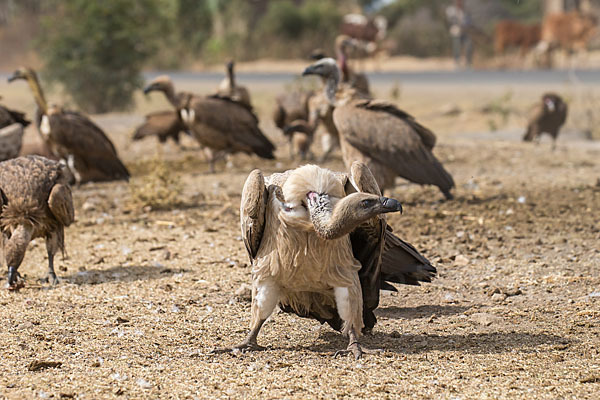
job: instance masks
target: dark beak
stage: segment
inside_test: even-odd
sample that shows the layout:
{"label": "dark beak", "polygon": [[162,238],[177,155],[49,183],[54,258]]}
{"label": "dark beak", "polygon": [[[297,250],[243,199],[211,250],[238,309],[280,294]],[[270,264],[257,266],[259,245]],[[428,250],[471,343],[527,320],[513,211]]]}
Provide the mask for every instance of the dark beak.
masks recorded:
{"label": "dark beak", "polygon": [[155,88],[153,84],[147,86],[143,89],[143,93],[146,94],[147,94],[152,91],[156,89]]}
{"label": "dark beak", "polygon": [[302,76],[311,75],[312,75],[316,74],[313,66],[309,66],[303,71]]}
{"label": "dark beak", "polygon": [[14,74],[9,77],[8,76],[8,81],[9,83],[21,78],[21,75],[16,72]]}
{"label": "dark beak", "polygon": [[402,213],[403,210],[400,202],[394,199],[384,197],[380,197],[380,200],[382,204],[384,213],[393,212],[398,212],[398,211]]}

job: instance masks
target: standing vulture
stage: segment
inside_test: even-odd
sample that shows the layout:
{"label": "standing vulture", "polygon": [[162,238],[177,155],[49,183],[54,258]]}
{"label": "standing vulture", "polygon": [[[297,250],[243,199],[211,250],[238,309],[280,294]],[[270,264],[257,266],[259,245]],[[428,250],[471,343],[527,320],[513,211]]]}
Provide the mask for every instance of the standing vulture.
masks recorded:
{"label": "standing vulture", "polygon": [[260,328],[278,303],[283,310],[328,324],[350,338],[348,348],[337,353],[352,353],[358,359],[363,352],[357,338],[362,332],[371,330],[377,321],[373,312],[378,306],[380,289],[396,290],[389,282],[418,285],[420,281],[430,282],[437,270],[413,247],[392,234],[381,214],[402,211],[400,202],[382,196],[374,178],[365,164],[357,162],[352,165],[350,174],[335,173],[314,165],[307,165],[265,178],[259,169],[251,172],[244,186],[240,208],[242,236],[252,264],[252,281],[251,330],[246,339],[232,349],[216,350],[222,352],[238,349],[242,351],[263,349],[256,343]]}
{"label": "standing vulture", "polygon": [[29,125],[30,121],[25,118],[25,114],[17,111],[12,110],[4,106],[0,105],[0,161],[2,161],[16,157],[19,153],[22,147],[22,140],[25,127]]}
{"label": "standing vulture", "polygon": [[314,131],[308,122],[309,106],[309,98],[315,94],[311,91],[296,90],[284,93],[276,97],[276,107],[272,117],[275,124],[283,133],[288,138],[290,145],[290,158],[294,159],[294,154],[298,153],[303,160],[307,158]]}
{"label": "standing vulture", "polygon": [[252,109],[252,106],[250,96],[248,89],[244,86],[237,85],[234,69],[235,64],[233,60],[229,60],[226,65],[227,72],[227,76],[222,80],[218,88],[217,95],[220,97],[228,97],[235,101],[243,104],[250,109]]}
{"label": "standing vulture", "polygon": [[74,220],[74,210],[70,187],[68,186],[69,174],[60,163],[38,156],[28,156],[13,159],[0,163],[0,227],[2,234],[4,255],[8,269],[8,289],[18,289],[23,284],[17,271],[24,257],[28,245],[31,240],[38,237],[45,238],[48,257],[48,279],[53,285],[58,282],[54,269],[54,256],[58,250],[64,251],[64,227],[69,226]]}
{"label": "standing vulture", "polygon": [[341,81],[348,84],[366,97],[371,97],[368,80],[365,74],[355,72],[348,64],[348,59],[349,55],[348,52],[349,48],[355,47],[356,40],[346,35],[339,35],[335,41],[335,47],[338,66],[340,68],[342,77]]}
{"label": "standing vulture", "polygon": [[128,180],[130,175],[127,169],[119,158],[113,144],[103,131],[87,117],[79,112],[67,110],[55,105],[48,106],[35,72],[32,68],[21,67],[9,78],[9,82],[19,79],[26,80],[29,84],[38,107],[36,118],[38,130],[43,140],[54,155],[66,161],[78,184],[93,181]]}
{"label": "standing vulture", "polygon": [[559,133],[560,129],[566,120],[568,109],[566,104],[561,97],[553,93],[547,93],[542,96],[541,101],[536,105],[532,112],[528,123],[527,130],[523,138],[524,141],[528,141],[538,140],[543,133],[547,133],[552,136],[553,142],[552,150],[556,149],[556,140]]}
{"label": "standing vulture", "polygon": [[432,153],[437,138],[430,130],[421,125],[411,116],[390,103],[378,100],[358,99],[340,92],[338,88],[341,73],[334,59],[328,58],[318,61],[304,70],[303,75],[315,74],[323,77],[326,81],[324,95],[334,110],[332,115],[334,124],[339,133],[344,162],[348,166],[357,159],[368,165],[382,190],[393,187],[396,175],[411,181],[420,184],[429,184],[437,186],[448,200],[453,197],[450,191],[455,185],[451,176]]}
{"label": "standing vulture", "polygon": [[265,137],[258,125],[258,120],[254,113],[243,104],[229,98],[216,95],[205,97],[193,95],[184,96],[184,93],[175,94],[172,83],[168,77],[159,77],[143,90],[146,94],[151,91],[162,91],[169,100],[180,112],[183,120],[197,141],[203,146],[211,150],[209,154],[210,170],[214,173],[214,162],[223,154],[241,152],[248,154],[257,154],[260,158],[274,159],[275,146]]}
{"label": "standing vulture", "polygon": [[164,110],[150,113],[146,115],[144,123],[138,126],[135,131],[133,136],[133,140],[140,140],[146,137],[152,136],[156,136],[160,143],[165,143],[170,137],[175,143],[179,144],[179,137],[181,132],[186,132],[187,128],[182,120],[180,115],[177,111],[171,110]]}

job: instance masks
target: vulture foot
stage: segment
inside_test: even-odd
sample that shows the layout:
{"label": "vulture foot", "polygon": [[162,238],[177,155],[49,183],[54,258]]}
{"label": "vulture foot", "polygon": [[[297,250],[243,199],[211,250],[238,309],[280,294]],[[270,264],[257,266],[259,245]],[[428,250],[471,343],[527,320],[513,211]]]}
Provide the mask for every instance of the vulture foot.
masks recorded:
{"label": "vulture foot", "polygon": [[245,341],[231,348],[215,349],[211,351],[211,354],[235,353],[239,352],[244,353],[252,351],[262,351],[266,350],[266,347],[260,346],[254,341],[249,341],[245,340]]}
{"label": "vulture foot", "polygon": [[15,291],[25,286],[25,283],[21,276],[17,271],[18,270],[14,267],[9,267],[8,270],[8,278],[6,287],[8,290]]}
{"label": "vulture foot", "polygon": [[345,356],[351,354],[353,354],[356,360],[362,358],[363,354],[377,354],[382,352],[382,349],[371,349],[362,347],[358,342],[350,343],[346,349],[337,351],[334,355],[334,359],[340,356]]}
{"label": "vulture foot", "polygon": [[53,286],[56,286],[59,282],[59,280],[54,272],[49,272],[47,276],[43,278],[40,278],[40,282],[45,283],[49,283]]}

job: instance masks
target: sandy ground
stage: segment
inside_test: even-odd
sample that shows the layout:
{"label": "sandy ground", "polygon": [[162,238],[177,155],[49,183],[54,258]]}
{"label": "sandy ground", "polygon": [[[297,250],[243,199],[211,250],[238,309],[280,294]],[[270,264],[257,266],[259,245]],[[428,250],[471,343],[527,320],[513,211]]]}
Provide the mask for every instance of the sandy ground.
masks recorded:
{"label": "sandy ground", "polygon": [[[403,398],[460,399],[505,398],[598,398],[600,394],[600,181],[600,144],[584,140],[577,132],[578,119],[571,117],[555,153],[546,139],[539,146],[519,142],[524,120],[522,109],[540,96],[541,87],[432,87],[401,84],[398,102],[438,134],[437,155],[457,181],[456,200],[444,203],[438,190],[400,181],[391,195],[403,201],[405,213],[388,218],[396,233],[412,243],[438,267],[439,277],[432,283],[383,294],[374,333],[361,339],[366,346],[384,350],[358,361],[350,358],[333,358],[333,353],[346,345],[346,340],[326,326],[277,311],[265,326],[258,341],[269,350],[245,355],[209,355],[211,348],[235,345],[246,335],[251,309],[243,285],[250,283],[249,261],[240,237],[238,209],[242,184],[251,168],[259,167],[267,173],[297,166],[288,158],[285,143],[269,119],[274,95],[281,88],[251,87],[264,130],[279,146],[277,162],[239,155],[212,176],[192,140],[186,140],[187,151],[170,144],[161,148],[152,141],[130,143],[129,134],[144,112],[166,107],[161,98],[141,99],[133,115],[113,114],[94,118],[107,130],[134,175],[130,183],[90,184],[74,189],[77,222],[66,231],[68,258],[57,260],[60,283],[55,289],[36,282],[46,271],[45,245],[37,239],[31,246],[20,271],[26,276],[26,287],[16,293],[0,291],[0,311],[0,398]],[[4,93],[4,102],[31,111],[33,104],[25,86]],[[504,105],[510,112],[482,112],[488,104]],[[343,168],[339,155],[324,166],[338,170]],[[393,86],[374,88],[380,97],[389,97]],[[140,192],[153,198],[154,210],[140,200]],[[568,94],[568,88],[557,84],[553,89]],[[27,132],[28,141],[36,138],[33,131]]]}

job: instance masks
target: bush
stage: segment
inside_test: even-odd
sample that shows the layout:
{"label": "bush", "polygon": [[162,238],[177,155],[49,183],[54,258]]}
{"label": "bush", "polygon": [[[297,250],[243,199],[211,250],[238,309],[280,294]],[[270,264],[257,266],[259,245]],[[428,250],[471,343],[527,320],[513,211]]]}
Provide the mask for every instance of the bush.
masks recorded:
{"label": "bush", "polygon": [[125,109],[133,105],[133,92],[142,85],[141,70],[145,62],[155,50],[159,40],[168,23],[161,13],[161,0],[106,0],[100,1],[78,0],[63,0],[56,10],[56,14],[44,18],[42,33],[38,43],[46,63],[45,72],[49,79],[61,82],[80,108],[93,113]]}

